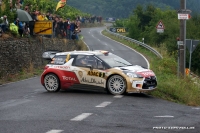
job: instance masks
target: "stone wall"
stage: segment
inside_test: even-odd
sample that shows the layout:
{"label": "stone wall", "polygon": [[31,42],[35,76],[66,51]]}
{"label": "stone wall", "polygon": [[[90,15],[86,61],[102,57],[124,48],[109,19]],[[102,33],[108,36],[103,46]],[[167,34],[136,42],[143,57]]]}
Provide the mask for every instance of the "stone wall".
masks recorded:
{"label": "stone wall", "polygon": [[45,61],[42,57],[42,53],[45,51],[50,50],[69,51],[74,50],[78,48],[75,41],[68,41],[65,39],[54,39],[46,38],[26,39],[18,39],[11,38],[4,40],[0,40],[0,79],[5,77],[11,74],[16,74],[22,71],[23,70],[31,68],[29,67],[31,66],[35,68],[39,68],[44,67],[45,63]]}

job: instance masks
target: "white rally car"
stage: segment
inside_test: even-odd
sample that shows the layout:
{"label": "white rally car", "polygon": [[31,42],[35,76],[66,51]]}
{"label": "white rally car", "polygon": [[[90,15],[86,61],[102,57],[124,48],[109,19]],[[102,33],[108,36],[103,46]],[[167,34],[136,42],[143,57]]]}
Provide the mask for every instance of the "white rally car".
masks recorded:
{"label": "white rally car", "polygon": [[61,89],[65,89],[69,88],[97,90],[103,89],[107,89],[111,93],[115,95],[119,95],[125,93],[125,92],[129,93],[140,92],[147,92],[151,91],[155,89],[157,85],[157,80],[155,75],[153,71],[142,67],[137,65],[133,65],[120,57],[114,54],[107,51],[99,50],[93,51],[80,51],[60,52],[56,53],[52,51],[43,53],[43,58],[50,59],[52,60],[45,66],[45,69],[41,76],[41,83],[47,91],[53,92],[57,92]]}

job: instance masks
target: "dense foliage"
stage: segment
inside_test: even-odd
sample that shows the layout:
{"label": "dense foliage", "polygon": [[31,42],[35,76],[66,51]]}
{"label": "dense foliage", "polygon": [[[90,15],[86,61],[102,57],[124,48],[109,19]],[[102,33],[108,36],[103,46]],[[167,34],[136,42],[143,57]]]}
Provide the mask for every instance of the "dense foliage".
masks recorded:
{"label": "dense foliage", "polygon": [[[70,6],[67,4],[65,7],[61,8],[57,11],[55,11],[57,3],[57,1],[47,0],[24,0],[23,7],[26,7],[24,6],[29,5],[31,11],[36,10],[38,10],[45,13],[48,12],[58,15],[64,18],[69,18],[74,19],[78,16],[90,16],[89,14],[85,13],[75,8]],[[14,7],[15,7],[16,0],[12,0],[12,4],[13,10],[10,10],[10,5],[9,0],[3,0],[3,3],[0,9],[0,16],[7,15],[10,22],[14,21],[14,20],[16,17],[16,11]]]}
{"label": "dense foliage", "polygon": [[[124,26],[129,29],[127,30],[129,31],[128,36],[137,40],[142,40],[142,38],[145,38],[145,43],[146,43],[154,47],[166,47],[169,54],[173,57],[177,58],[177,42],[176,38],[179,37],[180,31],[180,22],[177,17],[177,12],[174,10],[169,9],[164,11],[150,4],[145,8],[141,6],[137,6],[137,7],[134,11],[134,15],[132,15],[127,19],[117,20],[115,24],[116,27],[120,27]],[[196,14],[191,17],[193,18],[187,21],[187,39],[191,39],[200,40],[200,15]],[[192,71],[200,74],[200,63],[199,59],[200,55],[200,43],[195,50],[192,55],[192,64],[191,69]],[[165,30],[164,33],[157,33],[156,28],[156,26],[161,19],[165,26]],[[189,54],[187,49],[187,62],[186,67],[190,66],[189,65]]]}
{"label": "dense foliage", "polygon": [[74,19],[78,16],[89,16],[89,14],[84,13],[81,11],[75,8],[68,5],[68,2],[65,7],[61,8],[56,11],[54,10],[56,10],[56,6],[58,2],[59,1],[45,0],[24,0],[25,4],[23,5],[32,5],[31,8],[31,10],[38,10],[44,12],[48,12],[62,16],[64,18],[69,18]]}
{"label": "dense foliage", "polygon": [[[87,12],[91,14],[106,17],[126,18],[132,13],[133,9],[137,7],[139,4],[144,6],[150,4],[150,3],[153,5],[162,9],[167,7],[165,6],[167,6],[173,9],[178,10],[180,6],[180,0],[68,0],[68,4],[71,6],[76,7],[76,8],[81,10],[82,11]],[[186,0],[187,2],[187,8],[192,10],[194,12],[200,12],[199,8],[200,2],[199,0]]]}

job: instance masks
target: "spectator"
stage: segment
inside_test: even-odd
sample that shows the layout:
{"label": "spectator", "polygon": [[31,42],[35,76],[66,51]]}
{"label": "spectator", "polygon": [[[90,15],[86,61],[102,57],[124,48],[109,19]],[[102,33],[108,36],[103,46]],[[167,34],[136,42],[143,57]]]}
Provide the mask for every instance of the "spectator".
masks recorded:
{"label": "spectator", "polygon": [[73,20],[70,25],[70,38],[69,38],[71,41],[72,37],[73,32],[74,34],[75,28],[75,22]]}
{"label": "spectator", "polygon": [[55,31],[56,21],[54,17],[53,18],[52,22],[53,20],[53,37],[55,37]]}
{"label": "spectator", "polygon": [[27,23],[25,23],[23,34],[24,36],[29,37],[30,37],[30,33],[29,24]]}
{"label": "spectator", "polygon": [[47,19],[50,20],[50,13],[48,11],[46,14]]}
{"label": "spectator", "polygon": [[9,28],[12,34],[17,35],[18,35],[18,27],[13,23],[11,23]]}
{"label": "spectator", "polygon": [[34,25],[36,20],[36,11],[35,10],[31,13],[32,21],[29,21],[29,26],[30,32],[30,36],[33,36]]}
{"label": "spectator", "polygon": [[77,35],[75,31],[74,30],[71,36],[71,39],[74,40],[76,39],[76,35]]}
{"label": "spectator", "polygon": [[56,17],[53,23],[53,27],[55,35],[54,33],[54,37],[58,37],[59,32],[60,28],[59,25],[59,21],[58,17]]}
{"label": "spectator", "polygon": [[60,31],[59,32],[62,38],[63,36],[64,38],[65,33],[64,32],[64,26],[63,19],[64,18],[60,17],[59,21],[59,25]]}
{"label": "spectator", "polygon": [[15,6],[17,9],[21,9],[22,7],[22,3],[21,5],[20,0],[17,0],[15,4]]}
{"label": "spectator", "polygon": [[38,22],[39,21],[43,21],[44,20],[44,16],[40,13],[42,12],[38,12],[37,17]]}
{"label": "spectator", "polygon": [[48,20],[53,20],[53,14],[50,14],[48,18]]}
{"label": "spectator", "polygon": [[23,35],[23,25],[21,21],[20,22],[18,17],[14,23],[18,28],[18,32],[21,38]]}
{"label": "spectator", "polygon": [[26,12],[30,13],[29,5],[26,5],[24,9]]}
{"label": "spectator", "polygon": [[3,22],[0,24],[1,29],[2,27],[3,32],[7,31],[9,27],[9,23],[7,19],[7,16],[5,15],[2,17],[1,18]]}
{"label": "spectator", "polygon": [[75,26],[75,31],[74,29],[75,37],[78,41],[79,40],[78,35],[78,34],[80,31],[79,24],[80,26],[79,21],[76,21]]}
{"label": "spectator", "polygon": [[68,29],[69,23],[69,19],[66,19],[65,23],[64,21],[64,30],[66,34],[66,39],[70,39],[69,38],[68,34],[69,36]]}
{"label": "spectator", "polygon": [[102,19],[101,15],[99,19],[100,23],[102,23]]}
{"label": "spectator", "polygon": [[47,18],[45,13],[42,14],[43,20],[48,20],[48,18]]}
{"label": "spectator", "polygon": [[[10,2],[10,10],[12,10],[12,0],[10,0],[9,4]],[[1,3],[1,0],[0,1]]]}
{"label": "spectator", "polygon": [[70,19],[68,17],[67,21],[68,20],[67,33],[67,34],[68,37],[66,38],[70,39],[71,37],[70,25],[71,25]]}

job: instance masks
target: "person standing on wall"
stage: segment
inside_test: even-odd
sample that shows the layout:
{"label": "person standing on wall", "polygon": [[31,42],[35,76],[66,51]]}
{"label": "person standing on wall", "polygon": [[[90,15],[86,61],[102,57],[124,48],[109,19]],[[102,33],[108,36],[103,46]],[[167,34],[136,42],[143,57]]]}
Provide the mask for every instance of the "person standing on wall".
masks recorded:
{"label": "person standing on wall", "polygon": [[70,23],[69,24],[69,19],[66,19],[65,23],[64,21],[64,29],[66,33],[66,39],[69,39],[69,29],[68,31],[69,27]]}
{"label": "person standing on wall", "polygon": [[18,17],[14,23],[17,27],[18,25],[18,32],[21,38],[23,35],[23,25],[21,21],[20,22]]}

